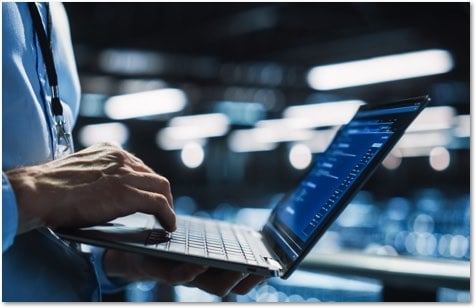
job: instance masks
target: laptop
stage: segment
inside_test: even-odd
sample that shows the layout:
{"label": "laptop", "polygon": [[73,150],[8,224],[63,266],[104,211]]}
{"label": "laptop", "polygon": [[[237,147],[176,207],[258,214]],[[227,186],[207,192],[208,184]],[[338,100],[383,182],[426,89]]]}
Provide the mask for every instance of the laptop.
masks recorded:
{"label": "laptop", "polygon": [[277,203],[264,226],[258,231],[246,226],[217,220],[181,215],[177,215],[177,230],[173,232],[165,232],[153,216],[141,213],[119,218],[102,225],[78,229],[57,230],[58,235],[64,239],[75,242],[117,249],[225,269],[271,277],[288,278],[325,232],[365,183],[404,133],[406,129],[429,102],[428,95],[388,104],[372,105],[362,105],[348,124],[340,127],[326,151],[316,155],[313,165],[299,183]]}

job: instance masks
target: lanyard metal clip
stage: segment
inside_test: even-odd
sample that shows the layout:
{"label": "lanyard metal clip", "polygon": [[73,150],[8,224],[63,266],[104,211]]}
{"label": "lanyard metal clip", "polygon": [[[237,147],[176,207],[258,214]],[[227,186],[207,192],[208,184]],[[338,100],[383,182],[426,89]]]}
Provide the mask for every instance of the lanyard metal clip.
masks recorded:
{"label": "lanyard metal clip", "polygon": [[55,115],[55,124],[57,139],[57,147],[55,151],[55,158],[59,158],[72,153],[73,151],[72,137],[70,132],[67,129],[65,121],[62,115]]}

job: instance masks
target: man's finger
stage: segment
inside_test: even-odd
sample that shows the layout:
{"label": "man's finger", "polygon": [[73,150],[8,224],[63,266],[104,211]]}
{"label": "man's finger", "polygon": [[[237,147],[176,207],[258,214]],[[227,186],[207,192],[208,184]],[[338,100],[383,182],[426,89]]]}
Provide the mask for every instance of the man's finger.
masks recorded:
{"label": "man's finger", "polygon": [[123,193],[121,194],[124,198],[123,205],[126,211],[125,216],[137,212],[141,212],[154,215],[165,229],[172,232],[176,230],[176,217],[174,212],[166,197],[161,194],[149,192],[127,185],[126,185]]}
{"label": "man's finger", "polygon": [[188,285],[197,287],[205,291],[222,297],[227,295],[233,287],[237,285],[246,275],[245,273],[237,272],[212,268],[204,273],[198,276],[190,283]]}
{"label": "man's finger", "polygon": [[136,188],[154,193],[158,193],[164,195],[167,199],[169,204],[173,209],[173,198],[169,181],[164,177],[156,174],[148,173],[141,173],[133,171],[132,172],[124,176],[124,179],[127,184]]}
{"label": "man's finger", "polygon": [[145,256],[137,266],[141,268],[140,272],[146,273],[147,279],[151,279],[158,280],[165,283],[174,285],[187,283],[194,280],[197,276],[206,271],[207,267],[189,263],[185,263],[154,257]]}
{"label": "man's finger", "polygon": [[244,279],[235,286],[231,291],[233,293],[241,294],[245,294],[247,293],[252,289],[259,283],[265,280],[266,278],[262,276],[254,275],[250,275]]}

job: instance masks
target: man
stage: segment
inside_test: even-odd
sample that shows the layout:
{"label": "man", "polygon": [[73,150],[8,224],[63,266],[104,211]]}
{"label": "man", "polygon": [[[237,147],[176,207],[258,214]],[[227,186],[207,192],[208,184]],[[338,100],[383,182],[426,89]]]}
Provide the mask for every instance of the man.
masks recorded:
{"label": "man", "polygon": [[[26,3],[2,3],[3,48],[2,119],[3,157],[2,165],[3,301],[83,301],[100,300],[101,292],[115,291],[131,281],[155,279],[164,283],[194,286],[222,297],[230,292],[246,293],[263,278],[235,272],[207,268],[197,265],[177,262],[118,251],[94,248],[90,255],[82,253],[59,239],[51,230],[61,227],[76,227],[94,225],[139,211],[155,215],[164,228],[170,231],[176,230],[170,185],[166,178],[157,174],[136,157],[113,144],[100,144],[72,154],[72,142],[68,136],[77,115],[79,100],[79,85],[69,33],[67,18],[63,7],[57,3],[30,4]],[[57,87],[51,75],[51,61],[57,78]],[[50,42],[45,45],[41,38],[42,30]],[[47,60],[49,43],[53,61]],[[60,114],[54,103],[58,96]],[[34,17],[39,16],[36,24]]]}

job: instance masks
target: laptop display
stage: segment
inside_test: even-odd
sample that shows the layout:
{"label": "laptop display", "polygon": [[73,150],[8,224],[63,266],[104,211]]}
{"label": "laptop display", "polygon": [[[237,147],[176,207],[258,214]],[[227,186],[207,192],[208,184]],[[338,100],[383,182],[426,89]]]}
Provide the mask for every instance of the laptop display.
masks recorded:
{"label": "laptop display", "polygon": [[394,145],[427,102],[427,98],[423,97],[385,106],[362,106],[350,122],[346,125],[342,126],[326,151],[316,157],[314,164],[306,176],[292,192],[278,204],[265,228],[271,239],[281,251],[281,256],[290,264],[296,261],[308,247],[313,245],[332,221],[364,183]]}

